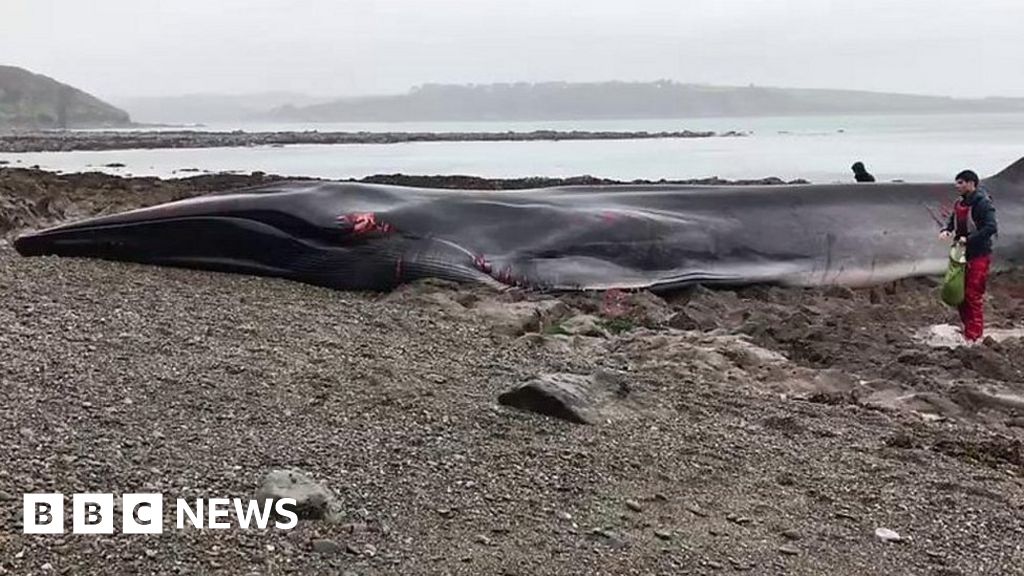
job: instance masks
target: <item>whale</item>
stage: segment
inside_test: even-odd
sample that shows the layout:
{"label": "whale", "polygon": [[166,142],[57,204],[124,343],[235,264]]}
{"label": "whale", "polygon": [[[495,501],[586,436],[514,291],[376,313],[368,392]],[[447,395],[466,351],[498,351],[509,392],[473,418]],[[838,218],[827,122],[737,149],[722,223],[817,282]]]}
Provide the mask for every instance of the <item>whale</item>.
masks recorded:
{"label": "whale", "polygon": [[[956,196],[952,182],[759,185],[631,185],[569,186],[520,190],[448,190],[346,182],[286,180],[256,187],[223,191],[111,215],[90,218],[24,234],[15,239],[14,248],[23,256],[83,257],[276,277],[337,289],[387,291],[417,279],[436,278],[497,287],[560,291],[638,289],[666,292],[698,284],[739,286],[760,283],[794,286],[868,286],[903,278],[941,274],[948,265],[949,245],[937,237]],[[996,207],[999,230],[994,246],[996,268],[1017,267],[1024,261],[1024,157],[981,183]]]}

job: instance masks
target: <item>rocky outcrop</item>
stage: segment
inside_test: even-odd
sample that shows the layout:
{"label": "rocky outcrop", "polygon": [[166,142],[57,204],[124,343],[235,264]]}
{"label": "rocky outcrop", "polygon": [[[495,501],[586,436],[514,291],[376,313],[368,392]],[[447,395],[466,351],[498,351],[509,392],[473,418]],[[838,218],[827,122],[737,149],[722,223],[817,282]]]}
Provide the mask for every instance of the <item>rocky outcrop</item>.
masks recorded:
{"label": "rocky outcrop", "polygon": [[301,144],[389,144],[413,142],[439,142],[444,141],[467,142],[603,140],[678,139],[724,137],[742,137],[748,134],[732,131],[720,134],[708,131],[696,132],[687,130],[650,132],[644,131],[557,131],[547,130],[516,132],[327,132],[314,131],[246,132],[209,132],[185,130],[181,131],[126,132],[22,133],[0,137],[0,152],[19,152],[97,150],[274,146]]}

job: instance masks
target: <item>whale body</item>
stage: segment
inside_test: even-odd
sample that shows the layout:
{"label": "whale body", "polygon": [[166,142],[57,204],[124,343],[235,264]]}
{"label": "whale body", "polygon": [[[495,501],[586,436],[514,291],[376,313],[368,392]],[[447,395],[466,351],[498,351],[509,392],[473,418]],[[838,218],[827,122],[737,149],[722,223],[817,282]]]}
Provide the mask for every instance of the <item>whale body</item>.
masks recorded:
{"label": "whale body", "polygon": [[[948,246],[936,237],[956,193],[951,183],[898,183],[742,186],[627,185],[562,187],[512,191],[448,190],[337,182],[284,181],[264,186],[222,192],[67,224],[19,236],[13,245],[23,256],[52,255],[98,258],[280,277],[338,289],[385,290],[424,277],[552,290],[645,289],[667,291],[694,284],[870,285],[905,277],[940,274],[947,266]],[[1006,267],[1024,263],[1024,158],[981,183],[996,204],[999,232],[995,244],[996,264]]]}

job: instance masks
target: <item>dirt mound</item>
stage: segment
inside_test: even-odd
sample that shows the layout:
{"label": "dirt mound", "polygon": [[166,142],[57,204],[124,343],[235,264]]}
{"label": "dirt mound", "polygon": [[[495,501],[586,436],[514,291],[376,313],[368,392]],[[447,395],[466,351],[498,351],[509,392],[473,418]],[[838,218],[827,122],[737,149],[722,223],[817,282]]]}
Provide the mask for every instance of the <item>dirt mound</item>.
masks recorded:
{"label": "dirt mound", "polygon": [[[543,296],[512,292],[498,295],[486,290],[471,290],[433,281],[411,284],[386,297],[389,302],[401,302],[490,327],[495,334],[518,337],[522,347],[566,355],[580,353],[612,360],[620,367],[659,372],[674,378],[724,386],[747,386],[815,403],[859,406],[917,414],[926,419],[957,419],[1013,431],[1024,414],[1024,351],[1019,328],[991,328],[992,336],[974,347],[964,346],[956,328],[943,322],[955,321],[956,313],[939,302],[933,281],[924,279],[859,290],[762,287],[733,291],[697,287],[663,298],[651,294],[616,291]],[[1019,304],[1013,287],[1024,278],[1020,272],[994,275],[988,319],[994,325],[1013,324]],[[934,335],[951,332],[955,345],[937,344]]]}

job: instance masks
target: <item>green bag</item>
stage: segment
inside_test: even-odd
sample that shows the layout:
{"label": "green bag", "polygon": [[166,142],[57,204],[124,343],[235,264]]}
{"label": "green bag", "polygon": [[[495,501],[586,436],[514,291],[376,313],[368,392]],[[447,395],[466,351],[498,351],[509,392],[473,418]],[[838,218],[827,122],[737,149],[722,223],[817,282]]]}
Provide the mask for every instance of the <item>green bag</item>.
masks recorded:
{"label": "green bag", "polygon": [[964,301],[966,261],[964,245],[958,243],[951,247],[948,267],[941,288],[941,298],[944,303],[955,308]]}

